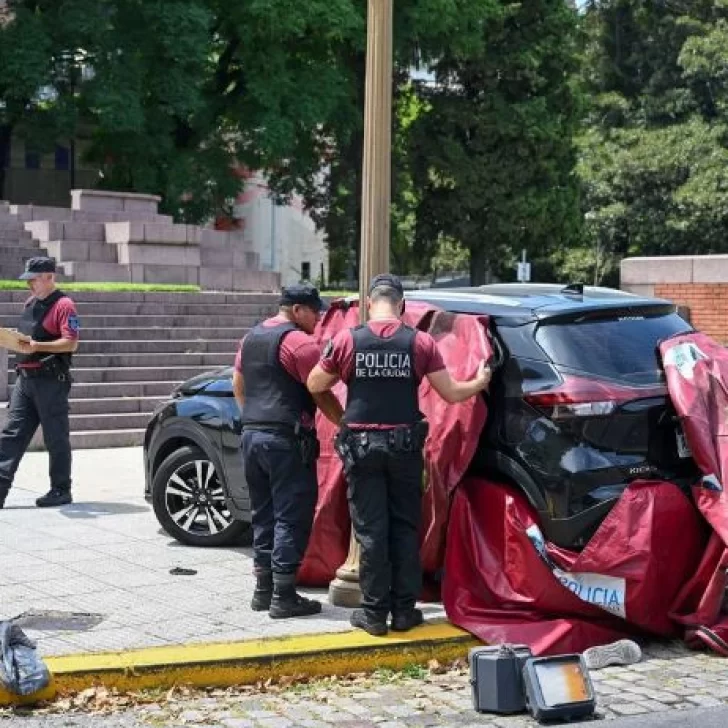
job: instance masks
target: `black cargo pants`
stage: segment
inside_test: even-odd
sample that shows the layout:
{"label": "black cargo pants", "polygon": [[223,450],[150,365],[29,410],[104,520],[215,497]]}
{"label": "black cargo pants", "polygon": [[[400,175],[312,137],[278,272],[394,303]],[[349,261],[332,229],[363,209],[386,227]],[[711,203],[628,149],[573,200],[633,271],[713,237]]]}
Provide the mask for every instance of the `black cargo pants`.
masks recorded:
{"label": "black cargo pants", "polygon": [[362,595],[361,606],[376,619],[385,620],[390,610],[393,614],[404,613],[413,608],[421,592],[422,582],[419,548],[424,461],[422,451],[406,452],[391,450],[384,440],[380,446],[376,440],[381,438],[382,433],[371,434],[371,442],[364,456],[357,459],[347,476],[348,487],[347,492],[354,534],[360,546],[360,584]]}
{"label": "black cargo pants", "polygon": [[316,463],[304,464],[299,445],[295,437],[278,432],[250,429],[245,429],[242,436],[242,451],[245,475],[250,496],[253,534],[254,562],[256,567],[284,574],[295,574],[301,563],[309,541],[318,494],[318,485],[316,477]]}
{"label": "black cargo pants", "polygon": [[44,440],[49,456],[49,471],[51,488],[66,491],[71,490],[71,452],[69,418],[69,395],[71,384],[70,375],[49,374],[42,376],[27,377],[19,373],[9,403],[7,421],[0,435],[0,492],[11,487],[17,469],[39,425],[42,426]]}

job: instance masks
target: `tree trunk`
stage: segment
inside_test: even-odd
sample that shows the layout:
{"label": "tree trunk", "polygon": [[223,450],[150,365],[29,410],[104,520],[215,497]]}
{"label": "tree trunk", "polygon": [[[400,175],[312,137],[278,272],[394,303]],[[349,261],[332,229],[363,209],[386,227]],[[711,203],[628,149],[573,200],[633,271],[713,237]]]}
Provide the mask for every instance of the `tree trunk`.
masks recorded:
{"label": "tree trunk", "polygon": [[487,257],[486,250],[481,240],[470,246],[470,259],[469,263],[470,283],[473,286],[478,286],[486,284]]}
{"label": "tree trunk", "polygon": [[10,160],[10,145],[13,128],[11,124],[0,124],[0,199],[5,199],[6,168],[9,168]]}

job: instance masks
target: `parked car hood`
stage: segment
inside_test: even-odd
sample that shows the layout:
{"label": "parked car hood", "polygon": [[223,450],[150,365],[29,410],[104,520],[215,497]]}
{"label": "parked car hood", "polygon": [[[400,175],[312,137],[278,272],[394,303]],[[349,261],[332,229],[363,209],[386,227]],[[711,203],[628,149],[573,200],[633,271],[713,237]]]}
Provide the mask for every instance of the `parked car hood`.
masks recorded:
{"label": "parked car hood", "polygon": [[232,367],[225,367],[197,375],[185,381],[176,388],[175,392],[187,396],[198,394],[203,392],[215,396],[232,396]]}

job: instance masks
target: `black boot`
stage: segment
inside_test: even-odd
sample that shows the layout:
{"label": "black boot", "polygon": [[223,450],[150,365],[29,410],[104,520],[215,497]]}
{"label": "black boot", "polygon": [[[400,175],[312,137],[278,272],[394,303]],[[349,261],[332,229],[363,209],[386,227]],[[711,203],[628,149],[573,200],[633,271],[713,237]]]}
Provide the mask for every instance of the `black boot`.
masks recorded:
{"label": "black boot", "polygon": [[273,576],[271,570],[256,567],[254,571],[256,578],[256,585],[251,603],[251,609],[254,611],[268,611],[270,607],[273,593]]}
{"label": "black boot", "polygon": [[36,499],[36,506],[40,508],[51,507],[58,507],[72,503],[72,498],[70,490],[56,488],[52,488],[47,494]]}
{"label": "black boot", "polygon": [[364,631],[373,636],[385,636],[388,631],[386,620],[386,614],[381,615],[375,614],[364,609],[355,609],[352,613],[350,619],[351,625]]}
{"label": "black boot", "polygon": [[6,483],[0,483],[0,509],[4,508],[5,501],[10,489],[10,485]]}
{"label": "black boot", "polygon": [[413,608],[404,612],[399,612],[393,613],[391,624],[391,629],[394,631],[407,631],[424,623],[424,618],[421,610]]}
{"label": "black boot", "polygon": [[296,592],[295,586],[296,574],[282,574],[273,572],[273,595],[269,611],[270,617],[276,619],[281,619],[314,615],[321,612],[321,602],[304,598]]}

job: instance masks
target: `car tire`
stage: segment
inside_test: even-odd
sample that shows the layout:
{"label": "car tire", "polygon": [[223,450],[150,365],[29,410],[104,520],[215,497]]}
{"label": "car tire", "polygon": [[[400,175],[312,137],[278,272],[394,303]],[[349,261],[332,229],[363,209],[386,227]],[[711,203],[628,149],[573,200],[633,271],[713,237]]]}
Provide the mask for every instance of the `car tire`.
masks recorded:
{"label": "car tire", "polygon": [[183,446],[169,455],[160,465],[152,479],[152,503],[154,512],[162,528],[171,536],[181,543],[194,546],[213,547],[240,545],[250,533],[250,525],[234,519],[230,513],[223,487],[214,464],[202,450],[193,446]]}

